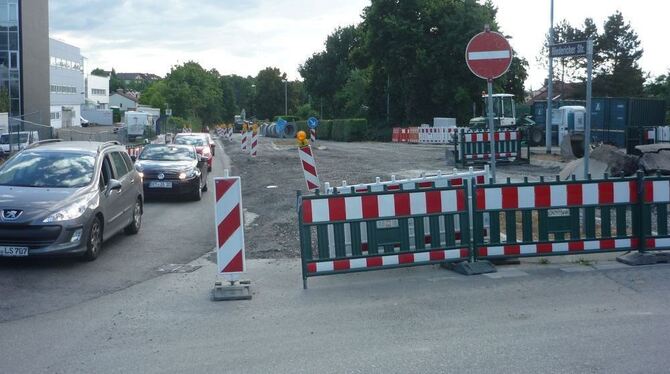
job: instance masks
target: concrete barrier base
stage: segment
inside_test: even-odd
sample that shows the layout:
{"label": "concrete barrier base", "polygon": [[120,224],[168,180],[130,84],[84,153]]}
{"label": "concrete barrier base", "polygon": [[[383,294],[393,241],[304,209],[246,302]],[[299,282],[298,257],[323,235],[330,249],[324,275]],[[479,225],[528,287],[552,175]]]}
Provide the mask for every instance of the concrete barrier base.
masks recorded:
{"label": "concrete barrier base", "polygon": [[670,253],[658,252],[634,252],[626,254],[617,257],[617,261],[631,266],[652,265],[660,263],[670,263]]}
{"label": "concrete barrier base", "polygon": [[449,263],[441,265],[443,268],[457,272],[457,273],[470,276],[471,275],[475,275],[491,273],[497,272],[497,270],[491,262],[487,261],[477,261],[475,262],[469,262]]}
{"label": "concrete barrier base", "polygon": [[212,301],[219,301],[242,300],[252,300],[251,286],[249,281],[241,281],[238,283],[232,284],[232,285],[228,283],[216,282],[211,295]]}

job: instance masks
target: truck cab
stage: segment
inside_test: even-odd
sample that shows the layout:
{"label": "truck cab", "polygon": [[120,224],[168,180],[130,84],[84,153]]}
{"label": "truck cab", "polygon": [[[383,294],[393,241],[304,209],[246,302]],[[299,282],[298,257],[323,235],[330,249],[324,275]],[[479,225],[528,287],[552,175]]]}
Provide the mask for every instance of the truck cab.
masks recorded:
{"label": "truck cab", "polygon": [[[494,123],[496,128],[501,127],[509,128],[517,125],[515,101],[514,100],[514,94],[493,94],[493,103]],[[470,127],[474,129],[487,129],[488,127],[487,119],[488,115],[488,98],[487,94],[482,96],[484,103],[482,116],[473,118],[470,121]]]}

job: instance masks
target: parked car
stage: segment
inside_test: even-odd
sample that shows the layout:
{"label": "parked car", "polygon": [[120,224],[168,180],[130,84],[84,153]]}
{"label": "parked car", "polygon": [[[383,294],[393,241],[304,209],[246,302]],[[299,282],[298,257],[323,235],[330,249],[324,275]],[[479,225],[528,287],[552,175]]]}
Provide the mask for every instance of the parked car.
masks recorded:
{"label": "parked car", "polygon": [[140,176],[135,170],[125,148],[117,142],[63,142],[51,140],[35,143],[15,155],[0,166],[0,256],[19,257],[31,256],[80,255],[87,260],[95,260],[101,251],[103,242],[123,230],[127,234],[137,234],[141,226],[144,198]]}
{"label": "parked car", "polygon": [[174,144],[183,145],[191,145],[195,147],[198,154],[200,154],[206,162],[208,167],[208,171],[212,171],[213,158],[214,156],[206,138],[200,135],[188,134],[177,134],[174,140]]}
{"label": "parked car", "polygon": [[38,131],[22,131],[18,133],[15,132],[11,133],[4,133],[0,135],[0,148],[1,152],[5,155],[9,155],[11,153],[22,150],[29,146],[29,145],[39,141],[39,135]]}
{"label": "parked car", "polygon": [[143,178],[144,193],[148,196],[188,196],[195,200],[201,200],[203,191],[207,191],[208,170],[207,163],[192,145],[176,145],[149,145],[145,147],[135,162],[135,168]]}

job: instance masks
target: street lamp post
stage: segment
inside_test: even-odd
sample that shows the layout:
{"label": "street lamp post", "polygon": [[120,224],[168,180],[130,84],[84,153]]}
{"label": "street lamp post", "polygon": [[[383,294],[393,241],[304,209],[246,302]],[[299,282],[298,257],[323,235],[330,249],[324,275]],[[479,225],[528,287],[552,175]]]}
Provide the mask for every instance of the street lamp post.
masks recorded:
{"label": "street lamp post", "polygon": [[256,86],[257,85],[253,84],[251,86],[253,90],[253,94],[251,106],[251,110],[252,118],[256,117],[255,108],[256,90]]}
{"label": "street lamp post", "polygon": [[285,86],[285,116],[288,116],[288,106],[287,95],[288,89],[287,91],[288,84],[288,80],[286,79],[284,79],[283,82]]}

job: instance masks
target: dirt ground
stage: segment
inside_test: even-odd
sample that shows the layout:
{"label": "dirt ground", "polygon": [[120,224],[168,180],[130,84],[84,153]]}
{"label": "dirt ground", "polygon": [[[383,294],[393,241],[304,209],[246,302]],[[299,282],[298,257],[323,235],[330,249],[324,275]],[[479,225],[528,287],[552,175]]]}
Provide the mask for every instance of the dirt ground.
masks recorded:
{"label": "dirt ground", "polygon": [[[276,258],[299,257],[298,229],[296,208],[297,202],[296,191],[307,192],[294,140],[260,138],[259,155],[254,159],[241,152],[239,135],[235,135],[233,142],[221,141],[232,164],[231,175],[241,175],[243,186],[243,206],[246,213],[247,233],[246,238],[247,258]],[[455,166],[446,164],[445,145],[424,145],[389,143],[346,143],[319,141],[314,149],[318,172],[322,183],[329,182],[335,187],[345,181],[349,184],[374,183],[376,176],[388,181],[393,174],[398,178],[420,177],[421,173],[451,172]],[[558,168],[548,168],[530,165],[512,165],[498,164],[498,182],[508,178],[519,181],[525,177],[536,179],[541,176],[553,177],[559,172]]]}

